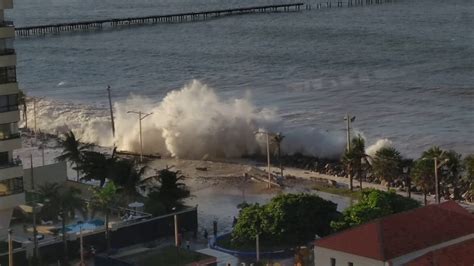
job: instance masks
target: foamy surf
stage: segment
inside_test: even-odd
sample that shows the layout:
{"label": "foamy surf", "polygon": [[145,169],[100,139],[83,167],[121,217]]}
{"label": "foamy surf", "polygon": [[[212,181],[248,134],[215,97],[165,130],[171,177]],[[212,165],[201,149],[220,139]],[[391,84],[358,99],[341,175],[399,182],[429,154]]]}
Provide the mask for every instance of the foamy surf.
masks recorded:
{"label": "foamy surf", "polygon": [[[168,93],[160,102],[134,95],[130,96],[126,101],[114,103],[114,110],[116,133],[113,139],[109,111],[104,108],[46,100],[38,100],[37,105],[37,128],[45,133],[60,134],[72,129],[82,141],[108,147],[116,146],[121,150],[139,152],[139,129],[138,116],[128,111],[139,111],[152,114],[142,121],[143,143],[144,152],[150,154],[158,153],[166,156],[190,159],[215,158],[233,158],[265,151],[266,139],[264,135],[254,133],[258,131],[281,132],[286,136],[281,146],[284,153],[292,154],[298,152],[309,155],[328,158],[339,158],[344,150],[346,140],[344,133],[333,133],[313,128],[286,129],[285,123],[277,114],[276,110],[267,108],[258,108],[253,104],[249,95],[244,98],[223,99],[216,94],[215,90],[198,81],[194,80],[182,88]],[[29,128],[33,123],[33,111],[31,105],[28,112]],[[367,149],[372,152],[383,144],[378,143]]]}

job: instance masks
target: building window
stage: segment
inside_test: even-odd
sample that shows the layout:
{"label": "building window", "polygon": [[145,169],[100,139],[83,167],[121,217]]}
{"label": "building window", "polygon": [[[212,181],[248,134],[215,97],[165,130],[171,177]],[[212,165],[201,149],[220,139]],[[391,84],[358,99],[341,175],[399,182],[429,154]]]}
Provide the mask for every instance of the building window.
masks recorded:
{"label": "building window", "polygon": [[16,138],[19,138],[20,136],[17,123],[9,123],[5,124],[0,124],[0,140],[4,140]]}
{"label": "building window", "polygon": [[332,266],[336,266],[336,259],[334,258],[330,258],[330,265]]}
{"label": "building window", "polygon": [[4,165],[9,164],[9,155],[8,151],[4,152],[0,152],[0,165]]}
{"label": "building window", "polygon": [[0,112],[5,112],[14,111],[18,110],[18,94],[13,94],[9,95],[4,95],[0,96]]}
{"label": "building window", "polygon": [[353,266],[355,265],[351,262],[348,262],[348,266]]}
{"label": "building window", "polygon": [[24,192],[23,182],[23,178],[21,177],[15,177],[17,178],[13,178],[5,180],[0,181],[0,197],[12,195],[22,193]]}
{"label": "building window", "polygon": [[15,66],[9,66],[7,67],[0,67],[0,84],[2,84],[16,82],[16,70]]}

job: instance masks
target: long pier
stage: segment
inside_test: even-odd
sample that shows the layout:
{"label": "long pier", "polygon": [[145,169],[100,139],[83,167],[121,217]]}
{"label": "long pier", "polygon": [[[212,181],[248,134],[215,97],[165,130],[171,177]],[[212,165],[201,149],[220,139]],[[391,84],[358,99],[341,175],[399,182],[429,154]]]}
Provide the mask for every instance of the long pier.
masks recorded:
{"label": "long pier", "polygon": [[177,23],[199,21],[226,16],[254,13],[263,13],[286,12],[299,11],[304,4],[302,3],[293,3],[289,4],[270,5],[228,9],[197,12],[182,13],[166,15],[161,15],[141,17],[117,18],[98,20],[64,23],[41,25],[37,26],[19,27],[15,29],[18,36],[42,35],[47,34],[56,34],[63,32],[90,30],[102,29],[104,27],[117,27],[129,25],[138,25],[164,23]]}

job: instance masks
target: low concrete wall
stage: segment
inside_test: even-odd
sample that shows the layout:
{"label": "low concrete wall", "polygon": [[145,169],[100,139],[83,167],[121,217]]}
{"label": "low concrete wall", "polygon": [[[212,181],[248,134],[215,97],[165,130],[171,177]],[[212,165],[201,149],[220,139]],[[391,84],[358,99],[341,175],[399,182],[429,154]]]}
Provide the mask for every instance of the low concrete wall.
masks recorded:
{"label": "low concrete wall", "polygon": [[[131,224],[123,225],[117,228],[111,229],[111,243],[112,249],[118,249],[137,244],[150,242],[158,239],[162,237],[171,236],[174,234],[174,215],[178,215],[179,226],[182,231],[196,233],[198,228],[197,211],[196,207],[181,211]],[[40,243],[39,250],[39,254],[43,261],[49,263],[55,263],[63,257],[63,242],[60,240],[54,242],[45,244]],[[105,230],[100,230],[83,236],[83,243],[86,251],[92,245],[99,252],[105,251],[106,247],[105,234]],[[69,259],[79,258],[79,237],[68,242]],[[23,248],[22,258],[18,258],[19,261],[27,261],[26,249]],[[6,260],[8,263],[8,254],[0,254],[0,263]],[[24,265],[22,264],[14,264],[17,265]]]}

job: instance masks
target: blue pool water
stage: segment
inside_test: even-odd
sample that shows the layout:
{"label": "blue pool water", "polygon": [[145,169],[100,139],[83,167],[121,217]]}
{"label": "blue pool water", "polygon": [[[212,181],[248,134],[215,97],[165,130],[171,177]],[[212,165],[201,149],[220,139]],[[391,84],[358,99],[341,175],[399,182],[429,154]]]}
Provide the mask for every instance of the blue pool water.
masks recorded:
{"label": "blue pool water", "polygon": [[94,219],[83,223],[81,224],[73,224],[66,226],[66,231],[69,232],[80,232],[81,226],[82,228],[82,230],[92,230],[96,229],[96,228],[104,225],[105,224],[103,220],[98,219]]}

